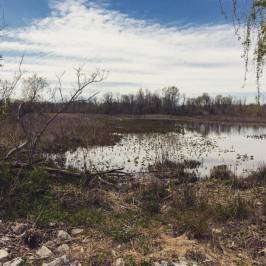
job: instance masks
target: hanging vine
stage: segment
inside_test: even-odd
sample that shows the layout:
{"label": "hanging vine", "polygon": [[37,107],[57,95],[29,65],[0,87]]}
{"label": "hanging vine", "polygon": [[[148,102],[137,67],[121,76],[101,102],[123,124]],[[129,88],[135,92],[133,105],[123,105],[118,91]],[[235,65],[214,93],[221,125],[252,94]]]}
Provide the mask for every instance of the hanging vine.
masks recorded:
{"label": "hanging vine", "polygon": [[[256,67],[257,94],[257,102],[259,106],[260,104],[261,88],[260,83],[263,72],[265,60],[266,50],[266,23],[265,19],[266,11],[266,0],[232,0],[232,16],[236,34],[238,38],[242,43],[243,47],[243,55],[245,66],[245,80],[246,82],[247,75],[250,59],[251,51],[252,53],[252,57]],[[227,14],[224,8],[223,0],[219,0],[221,8],[223,14],[227,17]]]}

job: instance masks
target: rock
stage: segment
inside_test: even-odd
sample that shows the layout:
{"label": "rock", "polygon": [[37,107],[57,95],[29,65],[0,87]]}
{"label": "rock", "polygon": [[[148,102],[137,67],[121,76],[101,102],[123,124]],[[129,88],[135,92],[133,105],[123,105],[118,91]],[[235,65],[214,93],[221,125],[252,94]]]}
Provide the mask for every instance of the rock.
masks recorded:
{"label": "rock", "polygon": [[71,234],[71,235],[76,236],[82,234],[84,231],[84,229],[76,228],[77,229],[72,229]]}
{"label": "rock", "polygon": [[45,246],[42,246],[36,253],[39,257],[43,259],[46,258],[47,258],[53,255],[52,251]]}
{"label": "rock", "polygon": [[45,245],[45,246],[49,248],[53,248],[55,246],[55,242],[50,240],[46,242]]}
{"label": "rock", "polygon": [[11,261],[4,263],[3,266],[19,266],[26,265],[23,263],[25,263],[23,259],[21,257],[17,257],[19,258],[16,258]]}
{"label": "rock", "polygon": [[0,249],[0,261],[8,257],[9,255],[9,253],[4,249]]}
{"label": "rock", "polygon": [[82,264],[80,262],[76,261],[75,261],[69,264],[71,265],[68,266],[82,266]]}
{"label": "rock", "polygon": [[166,261],[161,261],[161,265],[160,263],[161,266],[166,266],[171,265]]}
{"label": "rock", "polygon": [[255,204],[260,207],[261,206],[263,206],[263,203],[259,201]]}
{"label": "rock", "polygon": [[26,224],[18,223],[16,225],[11,227],[14,233],[18,235],[21,234],[26,230],[27,226]]}
{"label": "rock", "polygon": [[217,235],[221,235],[222,233],[222,229],[217,229],[213,228],[212,231],[213,234]]}
{"label": "rock", "polygon": [[115,263],[115,266],[125,266],[125,263],[123,259],[122,258],[118,258]]}
{"label": "rock", "polygon": [[56,225],[56,223],[52,222],[50,223],[49,224],[50,227],[55,227]]}
{"label": "rock", "polygon": [[4,235],[1,239],[1,242],[9,242],[11,239],[9,237],[5,236]]}
{"label": "rock", "polygon": [[266,255],[266,247],[261,250],[259,252],[260,255]]}
{"label": "rock", "polygon": [[69,258],[68,260],[67,256],[63,256],[59,258],[57,258],[51,262],[49,263],[43,263],[42,266],[60,266],[69,265]]}
{"label": "rock", "polygon": [[64,240],[62,241],[66,240],[70,240],[71,238],[71,237],[67,232],[63,230],[59,230],[57,234],[57,238],[60,240]]}
{"label": "rock", "polygon": [[69,251],[69,246],[66,244],[64,244],[60,246],[57,248],[57,251],[60,253],[65,253]]}

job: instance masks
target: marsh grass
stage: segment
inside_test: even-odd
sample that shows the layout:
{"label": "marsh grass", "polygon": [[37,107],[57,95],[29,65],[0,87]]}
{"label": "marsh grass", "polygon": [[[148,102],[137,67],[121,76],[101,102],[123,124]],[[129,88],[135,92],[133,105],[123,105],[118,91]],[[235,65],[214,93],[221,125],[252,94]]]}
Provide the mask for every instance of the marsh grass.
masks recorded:
{"label": "marsh grass", "polygon": [[[138,183],[133,186],[129,184],[127,188],[104,186],[104,184],[86,187],[82,180],[53,178],[40,168],[22,170],[18,176],[18,171],[7,167],[0,167],[0,183],[1,199],[7,199],[1,202],[1,217],[10,221],[24,220],[31,221],[45,229],[51,221],[65,228],[81,227],[85,229],[85,234],[92,234],[111,243],[108,247],[103,247],[91,253],[88,265],[112,265],[113,261],[110,252],[111,247],[121,246],[121,255],[128,265],[153,265],[150,257],[161,250],[162,240],[162,235],[170,234],[172,239],[185,236],[194,243],[213,244],[213,227],[227,229],[226,236],[223,232],[215,241],[234,241],[243,249],[245,243],[252,246],[249,250],[258,250],[261,246],[262,233],[256,226],[253,221],[260,221],[259,212],[253,208],[254,199],[263,198],[263,191],[260,186],[255,194],[253,188],[245,191],[233,189],[224,184],[224,180],[205,179],[192,183],[177,184],[154,177]],[[190,252],[188,256],[199,261],[203,258],[200,253],[195,254]],[[237,234],[241,225],[242,233],[247,229],[247,234]],[[266,202],[262,202],[261,209],[265,211]],[[254,234],[252,230],[257,230]]]}
{"label": "marsh grass", "polygon": [[210,173],[210,177],[211,179],[224,180],[230,180],[234,178],[235,177],[231,170],[229,169],[227,165],[218,165],[220,166],[215,166],[211,169]]}

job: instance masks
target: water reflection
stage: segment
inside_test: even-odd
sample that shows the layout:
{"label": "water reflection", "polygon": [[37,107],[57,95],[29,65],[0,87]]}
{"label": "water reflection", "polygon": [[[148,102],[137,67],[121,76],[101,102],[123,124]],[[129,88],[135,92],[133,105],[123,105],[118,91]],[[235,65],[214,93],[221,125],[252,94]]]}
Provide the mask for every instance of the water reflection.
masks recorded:
{"label": "water reflection", "polygon": [[87,168],[100,171],[103,170],[122,167],[129,172],[138,172],[147,171],[148,167],[157,162],[161,162],[168,160],[176,162],[188,159],[198,160],[202,163],[199,169],[200,176],[208,175],[211,168],[216,165],[226,164],[230,167],[232,171],[239,175],[254,170],[263,162],[266,157],[266,140],[263,138],[253,138],[249,136],[255,135],[258,136],[266,134],[266,127],[249,127],[211,124],[197,123],[184,123],[176,125],[176,130],[165,134],[159,133],[137,134],[128,134],[124,135],[121,141],[113,146],[88,148],[86,149],[80,148],[73,152],[68,152],[65,154],[66,160],[66,166],[82,169]]}

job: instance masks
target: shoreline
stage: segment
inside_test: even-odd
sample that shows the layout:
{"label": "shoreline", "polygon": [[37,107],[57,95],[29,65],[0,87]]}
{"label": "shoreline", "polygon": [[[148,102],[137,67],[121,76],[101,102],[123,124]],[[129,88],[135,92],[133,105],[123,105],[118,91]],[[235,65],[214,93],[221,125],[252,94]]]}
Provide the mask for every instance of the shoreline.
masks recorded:
{"label": "shoreline", "polygon": [[196,123],[207,123],[216,124],[227,125],[260,126],[266,126],[266,117],[260,117],[230,116],[221,116],[217,115],[199,116],[188,116],[168,115],[111,115],[106,117],[113,117],[123,119],[133,119],[161,120],[165,120],[181,122]]}

